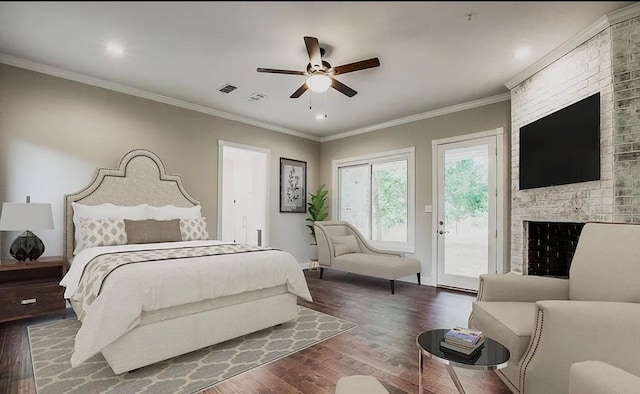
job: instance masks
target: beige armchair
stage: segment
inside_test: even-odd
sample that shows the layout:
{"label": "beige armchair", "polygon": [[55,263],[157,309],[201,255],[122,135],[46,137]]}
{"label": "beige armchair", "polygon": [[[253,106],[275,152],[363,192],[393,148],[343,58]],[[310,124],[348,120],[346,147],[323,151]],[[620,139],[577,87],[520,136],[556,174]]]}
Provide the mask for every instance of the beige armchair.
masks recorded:
{"label": "beige armchair", "polygon": [[477,300],[473,302],[469,326],[483,331],[485,335],[499,341],[511,351],[511,357],[508,367],[496,372],[515,394],[543,394],[568,393],[570,370],[573,363],[589,360],[601,361],[636,375],[640,375],[640,305],[640,224],[587,223],[583,228],[571,266],[569,280],[543,277],[517,275],[513,273],[501,275],[481,275]]}
{"label": "beige armchair", "polygon": [[570,368],[570,384],[569,394],[636,394],[640,393],[640,377],[631,374],[621,369],[599,361],[584,361],[573,364]]}
{"label": "beige armchair", "polygon": [[320,278],[322,278],[325,268],[390,280],[391,294],[395,293],[394,284],[396,279],[415,274],[420,285],[421,263],[415,259],[403,257],[403,253],[378,249],[372,246],[352,224],[341,221],[323,221],[314,223],[314,227],[318,250],[318,261],[320,269]]}

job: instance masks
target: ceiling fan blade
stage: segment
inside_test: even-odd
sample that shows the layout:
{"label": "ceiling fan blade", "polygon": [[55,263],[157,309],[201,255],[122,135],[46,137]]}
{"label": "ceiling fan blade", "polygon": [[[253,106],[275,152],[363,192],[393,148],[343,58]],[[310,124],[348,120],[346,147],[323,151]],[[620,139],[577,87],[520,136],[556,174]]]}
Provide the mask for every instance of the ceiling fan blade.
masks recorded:
{"label": "ceiling fan blade", "polygon": [[357,92],[346,85],[332,78],[332,84],[331,86],[335,89],[349,97],[354,97],[357,93]]}
{"label": "ceiling fan blade", "polygon": [[322,68],[322,64],[321,53],[319,43],[317,38],[305,36],[304,39],[307,50],[312,68],[317,70]]}
{"label": "ceiling fan blade", "polygon": [[257,68],[257,72],[270,73],[282,74],[299,75],[307,75],[307,72],[288,70],[273,69],[265,68]]}
{"label": "ceiling fan blade", "polygon": [[380,66],[379,58],[372,58],[365,60],[356,62],[340,66],[334,67],[335,75],[347,73],[376,67]]}
{"label": "ceiling fan blade", "polygon": [[307,89],[308,91],[308,87],[306,83],[306,82],[296,90],[290,97],[291,98],[297,98],[301,96]]}

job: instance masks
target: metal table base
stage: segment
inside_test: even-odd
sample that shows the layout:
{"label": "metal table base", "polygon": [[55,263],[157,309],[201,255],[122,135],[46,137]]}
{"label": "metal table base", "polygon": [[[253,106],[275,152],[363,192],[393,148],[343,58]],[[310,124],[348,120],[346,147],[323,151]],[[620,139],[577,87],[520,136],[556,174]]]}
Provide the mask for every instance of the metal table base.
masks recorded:
{"label": "metal table base", "polygon": [[485,337],[483,346],[472,359],[464,359],[446,352],[440,346],[447,331],[446,329],[438,329],[421,332],[416,339],[419,351],[419,394],[423,394],[423,378],[425,357],[439,362],[445,365],[447,371],[460,394],[464,394],[465,391],[455,371],[454,367],[477,370],[494,370],[503,368],[507,366],[510,354],[508,349],[496,341]]}
{"label": "metal table base", "polygon": [[[452,365],[445,365],[446,369],[450,376],[459,393],[461,394],[465,394],[465,391]],[[423,394],[423,377],[424,359],[424,355],[422,351],[419,351],[419,394]]]}

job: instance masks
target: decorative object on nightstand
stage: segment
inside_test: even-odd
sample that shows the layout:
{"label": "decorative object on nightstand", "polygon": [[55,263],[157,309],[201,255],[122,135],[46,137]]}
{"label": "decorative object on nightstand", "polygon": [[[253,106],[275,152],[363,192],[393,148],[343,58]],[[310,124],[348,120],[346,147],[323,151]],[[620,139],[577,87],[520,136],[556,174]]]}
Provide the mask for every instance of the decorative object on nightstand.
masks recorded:
{"label": "decorative object on nightstand", "polygon": [[0,217],[0,230],[5,231],[21,231],[26,230],[14,240],[10,247],[10,255],[18,261],[35,260],[43,254],[45,249],[44,245],[41,239],[31,232],[31,230],[38,230],[53,229],[53,222],[51,204],[43,203],[30,203],[30,197],[27,196],[27,203],[15,203],[7,202],[3,203],[2,210]]}
{"label": "decorative object on nightstand", "polygon": [[61,257],[45,257],[35,261],[26,262],[10,261],[1,261],[0,266],[0,294],[2,294],[2,302],[0,302],[0,322],[15,320],[51,313],[60,313],[61,317],[66,317],[66,304],[64,298],[64,288],[58,284],[66,272],[66,261]]}

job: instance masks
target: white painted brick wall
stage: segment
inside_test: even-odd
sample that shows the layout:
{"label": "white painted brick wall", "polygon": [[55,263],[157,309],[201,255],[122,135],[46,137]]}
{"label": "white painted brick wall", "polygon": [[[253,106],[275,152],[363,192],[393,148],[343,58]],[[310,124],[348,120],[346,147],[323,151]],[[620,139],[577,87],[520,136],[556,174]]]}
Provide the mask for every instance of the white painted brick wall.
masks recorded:
{"label": "white painted brick wall", "polygon": [[[613,119],[614,98],[611,59],[612,54],[611,29],[608,28],[511,90],[512,118],[512,175],[511,226],[511,271],[527,273],[525,221],[577,222],[596,221],[612,221],[614,208]],[[601,93],[601,180],[574,184],[519,191],[519,131],[521,127],[580,100],[597,92]]]}
{"label": "white painted brick wall", "polygon": [[614,205],[613,220],[617,222],[640,222],[640,71],[640,18],[635,18],[612,26],[613,90],[613,116],[616,121],[614,130],[613,147]]}
{"label": "white painted brick wall", "polygon": [[[617,222],[640,222],[640,16],[611,26],[511,90],[512,117],[512,176],[511,271],[527,273],[525,221],[583,222],[590,221]],[[601,93],[601,179],[596,181],[519,191],[519,129],[518,128],[597,92]]]}

